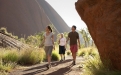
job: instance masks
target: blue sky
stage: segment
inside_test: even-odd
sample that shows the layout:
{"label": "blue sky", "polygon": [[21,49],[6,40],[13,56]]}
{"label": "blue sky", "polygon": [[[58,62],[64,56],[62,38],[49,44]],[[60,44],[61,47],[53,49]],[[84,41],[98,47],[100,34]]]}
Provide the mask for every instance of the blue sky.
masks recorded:
{"label": "blue sky", "polygon": [[84,22],[82,21],[75,8],[75,2],[77,2],[77,0],[46,0],[58,13],[63,19],[71,28],[72,25],[76,25],[78,29],[85,28],[86,28],[86,26]]}

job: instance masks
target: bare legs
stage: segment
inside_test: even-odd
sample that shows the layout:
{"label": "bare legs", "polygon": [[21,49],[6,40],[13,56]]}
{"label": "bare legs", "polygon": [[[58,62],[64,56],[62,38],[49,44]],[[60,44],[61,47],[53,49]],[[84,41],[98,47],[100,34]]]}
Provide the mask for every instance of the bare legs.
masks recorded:
{"label": "bare legs", "polygon": [[76,59],[76,53],[72,53],[73,61],[77,60]]}
{"label": "bare legs", "polygon": [[48,64],[51,64],[51,56],[49,55],[47,56]]}
{"label": "bare legs", "polygon": [[48,61],[47,67],[48,69],[51,68],[51,57],[52,56],[48,55],[46,57]]}
{"label": "bare legs", "polygon": [[76,52],[74,52],[73,54],[72,52],[73,61],[73,65],[76,65],[76,61],[75,63],[76,59]]}
{"label": "bare legs", "polygon": [[65,54],[60,54],[61,58],[61,62],[63,60],[65,60]]}

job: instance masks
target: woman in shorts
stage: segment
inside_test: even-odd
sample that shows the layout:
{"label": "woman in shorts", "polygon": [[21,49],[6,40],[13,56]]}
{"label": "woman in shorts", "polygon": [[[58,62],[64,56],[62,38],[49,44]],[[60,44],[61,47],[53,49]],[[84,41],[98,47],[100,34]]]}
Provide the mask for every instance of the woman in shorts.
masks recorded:
{"label": "woman in shorts", "polygon": [[[54,47],[54,40],[52,30],[50,26],[47,26],[46,28],[46,32],[44,34],[44,39],[42,43],[43,45],[44,43],[45,48],[44,48],[46,55],[46,57],[48,61],[47,67],[48,69],[51,68],[51,59],[52,51]],[[41,45],[40,44],[40,46],[41,46]]]}

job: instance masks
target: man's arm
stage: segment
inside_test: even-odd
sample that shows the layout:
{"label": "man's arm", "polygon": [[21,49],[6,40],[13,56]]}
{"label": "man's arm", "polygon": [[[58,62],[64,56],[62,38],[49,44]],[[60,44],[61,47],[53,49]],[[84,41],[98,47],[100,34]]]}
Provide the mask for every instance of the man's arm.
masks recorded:
{"label": "man's arm", "polygon": [[77,39],[78,41],[79,48],[81,48],[80,41],[80,39]]}
{"label": "man's arm", "polygon": [[68,36],[66,40],[66,43],[65,48],[67,48],[68,41],[70,40],[70,35],[68,33]]}
{"label": "man's arm", "polygon": [[70,39],[70,34],[68,32],[68,38],[67,36],[66,45]]}
{"label": "man's arm", "polygon": [[66,44],[67,44],[70,38],[68,37],[67,36]]}
{"label": "man's arm", "polygon": [[80,49],[80,38],[78,33],[77,38],[77,39],[79,47]]}

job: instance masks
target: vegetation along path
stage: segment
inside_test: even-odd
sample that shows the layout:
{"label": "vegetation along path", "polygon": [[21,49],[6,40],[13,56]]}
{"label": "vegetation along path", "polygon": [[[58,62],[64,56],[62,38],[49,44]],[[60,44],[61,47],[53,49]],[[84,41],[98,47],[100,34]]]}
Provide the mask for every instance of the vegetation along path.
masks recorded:
{"label": "vegetation along path", "polygon": [[46,62],[44,63],[32,66],[25,69],[20,70],[16,70],[10,73],[9,75],[81,75],[82,71],[80,65],[81,65],[81,61],[82,62],[85,60],[81,57],[77,57],[77,60],[76,65],[72,66],[74,65],[71,65],[72,61],[71,56],[67,56],[65,61],[61,62],[57,61],[58,62],[53,62],[52,64],[52,68],[48,69],[46,67],[47,62],[46,64]]}

